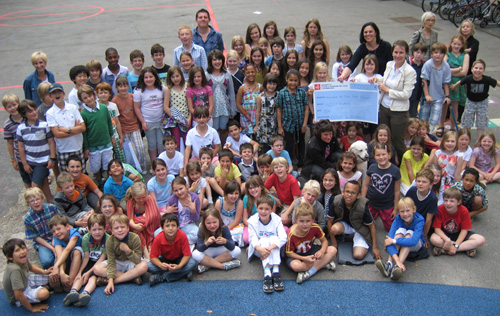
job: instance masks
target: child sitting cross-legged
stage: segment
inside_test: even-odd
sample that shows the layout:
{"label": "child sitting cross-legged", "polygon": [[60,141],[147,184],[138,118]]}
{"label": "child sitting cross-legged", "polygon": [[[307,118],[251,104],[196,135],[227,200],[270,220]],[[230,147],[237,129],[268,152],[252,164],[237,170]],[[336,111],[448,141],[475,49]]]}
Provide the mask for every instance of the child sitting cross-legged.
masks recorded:
{"label": "child sitting cross-legged", "polygon": [[114,284],[122,283],[133,280],[136,284],[141,285],[142,281],[140,276],[147,272],[148,268],[147,262],[141,259],[142,253],[141,242],[138,235],[129,231],[129,218],[123,214],[116,214],[111,217],[110,221],[112,232],[112,236],[106,241],[106,250],[107,260],[94,266],[94,274],[100,277],[96,280],[99,285],[107,284],[104,292],[109,295],[115,292]]}
{"label": "child sitting cross-legged", "polygon": [[[3,275],[3,288],[9,302],[18,306],[22,306],[31,312],[43,312],[50,307],[46,304],[37,304],[48,299],[50,294],[47,288],[42,286],[48,284],[49,280],[49,275],[52,271],[52,267],[48,270],[44,270],[30,263],[28,259],[28,250],[23,240],[14,238],[7,241],[3,246],[2,250],[8,261],[7,266]],[[4,306],[4,313],[7,313]]]}
{"label": "child sitting cross-legged", "polygon": [[225,193],[223,190],[228,182],[235,180],[240,186],[242,185],[241,180],[241,173],[239,169],[233,162],[234,157],[232,152],[227,149],[222,149],[219,154],[219,162],[220,164],[216,167],[214,172],[215,176],[215,182],[210,182],[211,187],[221,196]]}
{"label": "child sitting cross-legged", "polygon": [[152,274],[149,279],[150,286],[163,282],[173,282],[187,275],[188,282],[192,280],[192,275],[191,271],[196,267],[196,262],[191,256],[191,252],[189,242],[185,233],[179,229],[179,221],[177,215],[172,213],[168,213],[161,216],[161,225],[162,231],[155,238],[151,250],[151,260],[148,264],[148,270]]}
{"label": "child sitting cross-legged", "polygon": [[[286,246],[287,264],[293,271],[298,272],[296,282],[300,284],[314,275],[319,270],[323,268],[334,271],[336,267],[334,260],[338,250],[332,246],[328,246],[328,242],[321,227],[314,222],[315,214],[313,207],[307,203],[302,203],[297,207],[294,218],[296,223],[291,227]],[[321,246],[314,243],[316,239],[321,242]]]}
{"label": "child sitting cross-legged", "polygon": [[462,197],[460,190],[451,187],[445,190],[443,195],[444,199],[444,204],[438,207],[438,213],[434,219],[432,226],[435,230],[430,239],[430,243],[434,246],[433,253],[436,256],[444,252],[450,255],[456,254],[457,252],[466,251],[468,256],[472,258],[476,257],[476,249],[483,245],[486,241],[484,237],[471,231],[472,226],[469,213],[466,207],[461,205]]}
{"label": "child sitting cross-legged", "polygon": [[[84,194],[75,189],[73,176],[66,172],[62,172],[57,178],[57,185],[60,190],[54,197],[54,202],[60,212],[68,218],[69,224],[75,227],[80,227],[84,228],[87,227],[88,218],[95,212],[88,204]],[[84,235],[83,229],[82,231]]]}
{"label": "child sitting cross-legged", "polygon": [[466,168],[464,171],[463,176],[461,181],[455,183],[452,187],[459,189],[462,194],[462,202],[461,204],[467,208],[471,217],[483,212],[488,209],[488,199],[485,190],[482,186],[478,184],[480,176],[479,172],[473,168]]}
{"label": "child sitting cross-legged", "polygon": [[[94,267],[96,263],[100,263],[106,259],[106,253],[105,244],[109,236],[105,231],[106,221],[103,214],[94,214],[88,219],[89,232],[83,237],[82,244],[82,249],[84,254],[83,261],[70,291],[63,300],[64,305],[68,306],[72,304],[79,307],[88,305],[91,298],[90,294],[95,290],[97,277],[93,274]],[[84,284],[86,285],[82,293],[78,292]]]}
{"label": "child sitting cross-legged", "polygon": [[257,202],[257,211],[258,213],[249,218],[248,223],[249,238],[248,261],[255,255],[260,258],[264,269],[263,291],[266,293],[272,293],[274,290],[279,291],[284,291],[284,285],[281,279],[279,268],[281,261],[280,252],[280,248],[286,244],[287,236],[279,215],[272,212],[274,201],[269,195],[262,195]]}
{"label": "child sitting cross-legged", "polygon": [[211,207],[204,212],[202,217],[196,248],[193,253],[193,259],[199,262],[198,269],[198,273],[202,273],[210,268],[214,268],[226,271],[240,266],[240,260],[237,259],[241,253],[241,249],[237,246],[233,240],[228,226],[224,225],[220,212],[216,209]]}
{"label": "child sitting cross-legged", "polygon": [[49,222],[49,227],[51,230],[55,240],[53,242],[57,258],[50,276],[50,286],[56,293],[69,292],[80,268],[83,255],[83,252],[81,246],[82,238],[77,229],[70,226],[67,217],[59,215],[55,215]]}
{"label": "child sitting cross-legged", "polygon": [[393,280],[398,280],[406,269],[404,263],[409,253],[419,251],[421,247],[425,244],[425,237],[423,233],[425,222],[425,218],[416,211],[416,207],[411,198],[406,197],[399,201],[397,207],[398,214],[392,223],[391,228],[385,240],[384,244],[390,256],[385,264],[380,259],[376,261],[376,265],[379,270],[384,276],[389,277]]}

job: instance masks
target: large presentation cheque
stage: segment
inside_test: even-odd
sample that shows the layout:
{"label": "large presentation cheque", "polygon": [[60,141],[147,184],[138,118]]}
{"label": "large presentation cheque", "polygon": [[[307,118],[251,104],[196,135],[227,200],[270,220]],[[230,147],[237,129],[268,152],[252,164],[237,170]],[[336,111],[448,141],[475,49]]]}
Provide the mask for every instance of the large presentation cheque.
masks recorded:
{"label": "large presentation cheque", "polygon": [[332,121],[359,121],[378,124],[378,88],[377,84],[345,82],[325,82],[321,83],[314,83],[314,110],[315,120],[318,121],[325,119]]}

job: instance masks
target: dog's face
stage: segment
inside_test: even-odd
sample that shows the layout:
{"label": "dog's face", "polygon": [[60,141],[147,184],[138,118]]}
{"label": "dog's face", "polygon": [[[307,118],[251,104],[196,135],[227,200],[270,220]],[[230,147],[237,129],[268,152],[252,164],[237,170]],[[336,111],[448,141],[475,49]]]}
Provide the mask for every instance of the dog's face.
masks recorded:
{"label": "dog's face", "polygon": [[358,162],[362,162],[367,160],[369,156],[367,149],[367,144],[363,141],[355,141],[350,147],[348,151],[351,152],[357,156]]}

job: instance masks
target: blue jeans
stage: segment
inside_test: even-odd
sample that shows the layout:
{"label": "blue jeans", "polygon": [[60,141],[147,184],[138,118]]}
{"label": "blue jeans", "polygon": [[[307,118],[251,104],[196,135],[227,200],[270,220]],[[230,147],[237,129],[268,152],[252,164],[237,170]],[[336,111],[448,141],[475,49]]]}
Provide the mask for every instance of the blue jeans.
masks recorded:
{"label": "blue jeans", "polygon": [[47,269],[53,266],[55,262],[55,256],[53,252],[49,249],[43,246],[39,245],[38,252],[38,254],[41,264],[44,269]]}
{"label": "blue jeans", "polygon": [[442,109],[443,107],[443,100],[435,100],[431,102],[430,103],[426,101],[421,105],[420,114],[420,118],[424,120],[429,122],[430,126],[430,132],[431,134],[434,130],[436,125],[438,125],[440,121]]}
{"label": "blue jeans", "polygon": [[[155,265],[151,262],[148,262],[148,271],[153,274],[158,274],[163,273],[165,277],[167,282],[172,282],[177,280],[185,276],[195,268],[198,263],[191,257],[187,263],[187,264],[178,270],[172,272],[168,271],[164,271]],[[182,259],[182,256],[175,260],[168,260],[161,256],[157,258],[162,262],[179,264]]]}

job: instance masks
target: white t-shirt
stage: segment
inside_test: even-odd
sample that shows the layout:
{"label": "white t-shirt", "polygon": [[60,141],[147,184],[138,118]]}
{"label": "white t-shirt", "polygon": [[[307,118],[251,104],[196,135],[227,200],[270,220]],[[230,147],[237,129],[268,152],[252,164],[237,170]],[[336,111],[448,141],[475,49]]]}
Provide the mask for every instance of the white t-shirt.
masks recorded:
{"label": "white t-shirt", "polygon": [[457,151],[457,154],[458,158],[463,158],[463,160],[469,162],[471,158],[473,151],[473,150],[469,145],[467,149],[465,152],[463,152]]}
{"label": "white t-shirt", "polygon": [[[206,188],[207,187],[207,183],[205,178],[201,177],[199,178],[200,182],[198,188],[192,193],[199,194],[200,194],[202,188]],[[184,178],[188,184],[189,187],[189,180],[187,176]]]}
{"label": "white t-shirt", "polygon": [[236,141],[231,135],[227,136],[226,143],[224,144],[230,144],[230,148],[236,152],[240,153],[240,147],[241,145],[246,143],[250,143],[251,141],[250,137],[242,133],[240,133],[240,137],[239,141]]}
{"label": "white t-shirt", "polygon": [[143,117],[146,122],[159,122],[163,120],[164,114],[163,108],[164,92],[163,86],[161,91],[157,89],[150,90],[146,89],[142,92],[139,88],[134,90],[133,99],[134,102],[140,102],[140,109]]}
{"label": "white t-shirt", "polygon": [[168,158],[167,155],[166,151],[163,151],[158,157],[158,158],[163,160],[166,164],[168,168],[168,174],[175,175],[175,176],[179,175],[181,167],[182,168],[184,168],[184,155],[176,150],[173,158]]}
{"label": "white t-shirt", "polygon": [[207,125],[207,130],[203,138],[198,132],[197,128],[193,128],[188,131],[186,138],[186,146],[192,146],[192,157],[199,158],[199,152],[200,148],[204,147],[208,147],[214,149],[215,145],[220,145],[220,139],[217,131],[213,128]]}
{"label": "white t-shirt", "polygon": [[[72,104],[65,102],[64,109],[62,110],[54,104],[46,113],[47,122],[49,125],[49,127],[57,127],[74,128],[76,120],[83,122],[83,118],[82,118],[77,105]],[[83,137],[82,133],[78,133],[80,134],[73,135],[69,137],[61,138],[54,137],[56,145],[57,152],[62,153],[74,152],[78,151],[82,149],[83,141]]]}
{"label": "white t-shirt", "polygon": [[68,103],[77,105],[80,108],[78,109],[82,109],[84,104],[84,103],[79,100],[78,97],[78,91],[74,86],[70,92],[69,91],[68,98]]}

